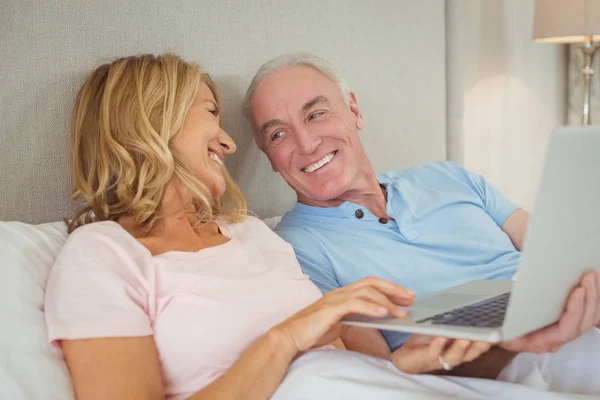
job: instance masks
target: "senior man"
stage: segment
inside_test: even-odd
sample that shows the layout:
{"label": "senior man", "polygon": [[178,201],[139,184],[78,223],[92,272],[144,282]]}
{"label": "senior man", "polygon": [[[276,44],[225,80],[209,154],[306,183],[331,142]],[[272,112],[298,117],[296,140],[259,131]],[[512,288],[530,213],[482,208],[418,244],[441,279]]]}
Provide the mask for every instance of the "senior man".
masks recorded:
{"label": "senior man", "polygon": [[[483,178],[454,163],[438,162],[376,175],[357,134],[365,125],[355,96],[327,61],[309,54],[287,54],[265,63],[256,74],[247,92],[243,108],[254,130],[257,144],[270,160],[273,170],[279,173],[297,194],[297,203],[276,228],[277,233],[293,246],[301,267],[324,293],[372,275],[394,281],[423,295],[476,279],[509,279],[516,273],[529,217],[528,213],[509,201]],[[592,271],[583,275],[579,284],[570,294],[563,314],[556,324],[497,346],[473,362],[461,365],[450,373],[457,375],[496,378],[505,366],[520,352],[542,353],[553,352],[600,324],[600,273]],[[386,358],[407,339],[407,335],[396,332],[361,328],[347,328],[342,337],[352,348]]]}

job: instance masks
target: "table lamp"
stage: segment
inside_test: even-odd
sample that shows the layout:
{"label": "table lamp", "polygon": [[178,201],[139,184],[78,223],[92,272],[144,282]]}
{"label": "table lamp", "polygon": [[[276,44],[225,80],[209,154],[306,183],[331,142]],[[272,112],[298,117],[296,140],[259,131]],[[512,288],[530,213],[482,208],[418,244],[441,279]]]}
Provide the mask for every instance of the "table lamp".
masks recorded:
{"label": "table lamp", "polygon": [[590,125],[590,104],[591,82],[594,72],[592,65],[594,54],[600,44],[600,0],[536,0],[533,34],[533,42],[544,43],[580,43],[584,58],[584,66],[583,70],[584,84],[583,115],[582,121],[583,125]]}

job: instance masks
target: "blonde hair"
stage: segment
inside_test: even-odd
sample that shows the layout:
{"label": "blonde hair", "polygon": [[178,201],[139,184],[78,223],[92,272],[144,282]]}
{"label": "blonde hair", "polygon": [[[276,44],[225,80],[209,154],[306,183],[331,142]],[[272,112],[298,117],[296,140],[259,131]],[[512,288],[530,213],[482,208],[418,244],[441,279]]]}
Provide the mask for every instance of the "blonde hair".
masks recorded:
{"label": "blonde hair", "polygon": [[247,211],[244,197],[223,166],[226,188],[222,198],[213,198],[207,185],[200,180],[184,159],[171,146],[172,141],[182,130],[185,118],[194,101],[198,89],[203,82],[210,88],[220,109],[220,104],[214,83],[208,75],[203,73],[199,65],[183,61],[180,57],[169,54],[155,56],[150,54],[121,58],[96,68],[85,81],[76,98],[71,125],[73,198],[83,198],[84,206],[69,223],[69,232],[86,223],[107,220],[115,221],[122,216],[130,216],[138,226],[147,231],[163,216],[158,212],[168,183],[174,179],[179,182],[182,197],[193,204],[199,223],[209,222],[220,216],[234,223],[242,220]]}

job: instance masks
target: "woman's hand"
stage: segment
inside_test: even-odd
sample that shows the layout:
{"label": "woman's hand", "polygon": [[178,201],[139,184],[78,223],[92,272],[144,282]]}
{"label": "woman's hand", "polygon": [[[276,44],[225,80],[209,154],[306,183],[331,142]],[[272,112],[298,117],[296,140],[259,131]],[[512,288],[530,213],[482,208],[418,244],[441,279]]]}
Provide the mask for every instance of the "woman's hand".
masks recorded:
{"label": "woman's hand", "polygon": [[453,368],[463,363],[473,361],[491,348],[492,343],[480,342],[474,342],[467,340],[454,340],[442,337],[434,337],[422,335],[412,335],[402,346],[392,353],[391,360],[394,365],[401,371],[412,374],[426,373],[443,369],[439,357],[442,356],[442,360],[447,363],[449,367]]}
{"label": "woman's hand", "polygon": [[340,336],[341,326],[340,320],[350,314],[358,314],[376,317],[383,317],[387,315],[402,317],[407,313],[398,306],[410,306],[414,301],[414,293],[393,282],[373,277],[369,277],[339,289],[329,292],[318,301],[295,314],[272,329],[279,331],[293,343],[297,351],[301,352],[311,348],[325,345],[331,343]]}

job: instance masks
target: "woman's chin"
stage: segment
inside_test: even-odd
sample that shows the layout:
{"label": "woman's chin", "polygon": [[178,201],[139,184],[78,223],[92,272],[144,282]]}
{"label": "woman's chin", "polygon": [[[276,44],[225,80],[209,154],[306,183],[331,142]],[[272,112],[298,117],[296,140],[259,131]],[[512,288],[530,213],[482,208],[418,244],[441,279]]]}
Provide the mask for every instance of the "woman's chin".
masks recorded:
{"label": "woman's chin", "polygon": [[213,186],[212,194],[214,199],[220,199],[225,193],[226,189],[226,185],[225,180],[221,178],[222,179],[215,179]]}

